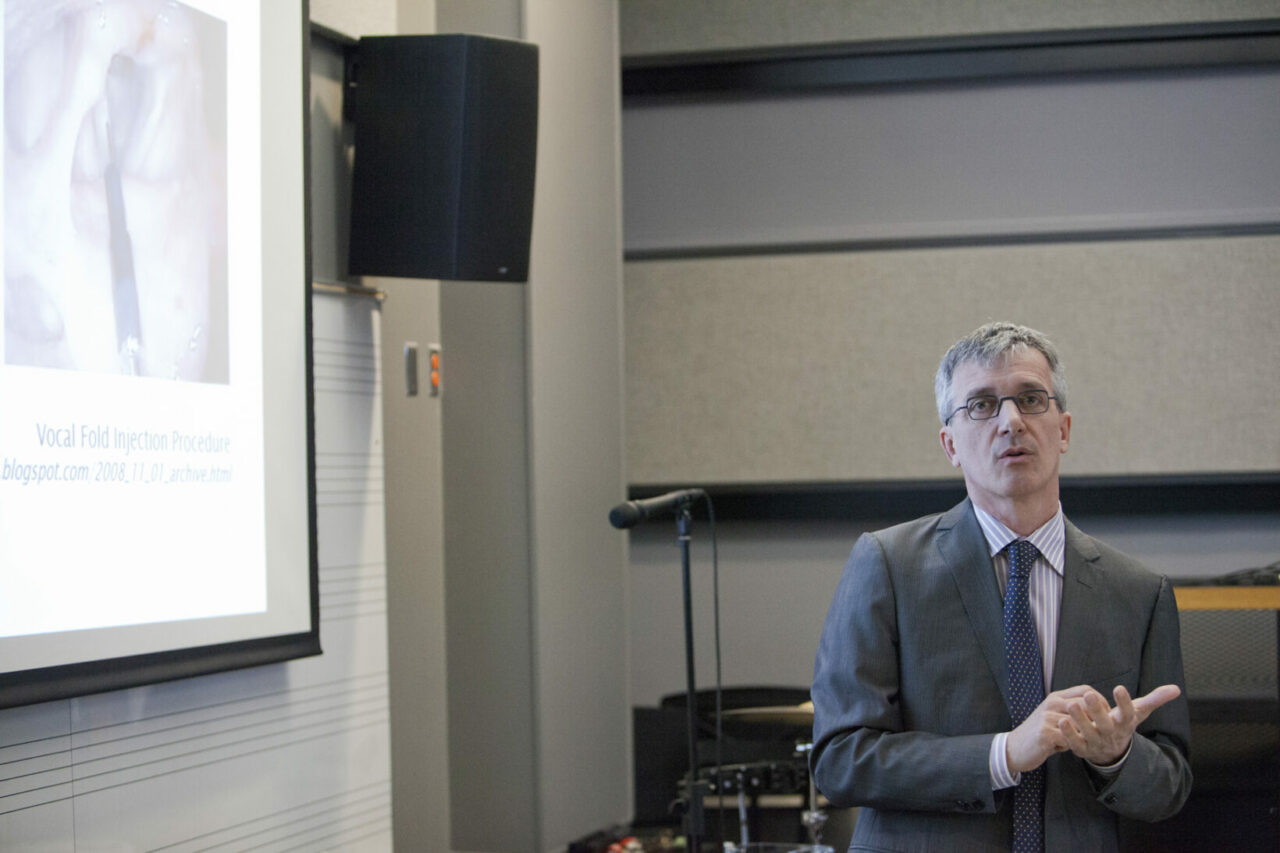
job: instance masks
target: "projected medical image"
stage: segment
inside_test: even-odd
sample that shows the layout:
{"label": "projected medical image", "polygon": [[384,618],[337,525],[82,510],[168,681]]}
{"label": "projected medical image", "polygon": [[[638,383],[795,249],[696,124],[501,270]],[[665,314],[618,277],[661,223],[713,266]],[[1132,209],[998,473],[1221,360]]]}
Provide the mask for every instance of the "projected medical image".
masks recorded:
{"label": "projected medical image", "polygon": [[219,383],[229,382],[227,251],[227,33],[223,21],[172,0],[6,0],[4,7],[4,361],[8,364]]}
{"label": "projected medical image", "polygon": [[304,156],[307,107],[306,0],[0,0],[0,137],[4,150],[0,171],[0,568],[0,708],[319,653],[314,487]]}

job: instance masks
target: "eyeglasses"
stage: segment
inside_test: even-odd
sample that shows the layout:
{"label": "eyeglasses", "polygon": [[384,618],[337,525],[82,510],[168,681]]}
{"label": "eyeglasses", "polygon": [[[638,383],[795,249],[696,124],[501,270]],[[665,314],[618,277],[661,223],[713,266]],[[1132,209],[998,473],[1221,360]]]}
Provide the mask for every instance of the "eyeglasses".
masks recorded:
{"label": "eyeglasses", "polygon": [[1021,414],[1040,414],[1049,410],[1049,400],[1057,400],[1057,396],[1053,396],[1043,389],[1030,389],[1008,396],[980,395],[969,398],[964,405],[955,409],[943,424],[949,424],[950,419],[962,410],[966,412],[969,419],[977,421],[992,419],[997,416],[1005,400],[1012,400]]}

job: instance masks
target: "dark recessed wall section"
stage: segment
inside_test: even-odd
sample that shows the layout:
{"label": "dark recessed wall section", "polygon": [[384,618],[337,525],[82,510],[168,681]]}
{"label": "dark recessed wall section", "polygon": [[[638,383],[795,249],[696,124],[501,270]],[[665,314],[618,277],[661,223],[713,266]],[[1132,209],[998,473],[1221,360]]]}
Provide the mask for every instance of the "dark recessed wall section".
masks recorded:
{"label": "dark recessed wall section", "polygon": [[[702,485],[712,500],[717,520],[738,521],[788,521],[811,520],[835,521],[911,519],[924,514],[944,511],[965,497],[962,480],[948,480],[847,483],[743,484]],[[1260,474],[1142,477],[1131,476],[1074,478],[1063,477],[1060,496],[1064,507],[1087,507],[1087,515],[1153,515],[1258,512],[1274,513],[1280,509],[1280,472]],[[652,497],[674,489],[697,486],[697,484],[641,484],[630,486],[629,499]],[[695,508],[695,516],[705,511]]]}
{"label": "dark recessed wall section", "polygon": [[624,98],[733,95],[910,83],[1104,72],[1132,72],[1280,63],[1280,19],[1219,24],[1017,34],[982,37],[946,38],[859,43],[801,51],[666,56],[624,61],[622,84]]}

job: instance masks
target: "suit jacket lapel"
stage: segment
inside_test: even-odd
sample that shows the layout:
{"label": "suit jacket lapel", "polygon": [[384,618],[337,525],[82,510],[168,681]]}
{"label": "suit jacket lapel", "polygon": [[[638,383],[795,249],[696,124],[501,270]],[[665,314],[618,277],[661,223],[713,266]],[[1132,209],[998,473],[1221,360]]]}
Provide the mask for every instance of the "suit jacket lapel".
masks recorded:
{"label": "suit jacket lapel", "polygon": [[943,560],[953,576],[961,600],[991,672],[1007,705],[1009,700],[1007,669],[1003,645],[1003,606],[988,547],[967,497],[939,520],[937,544]]}
{"label": "suit jacket lapel", "polygon": [[1085,668],[1086,662],[1091,659],[1090,645],[1099,633],[1089,628],[1090,621],[1096,618],[1105,595],[1104,578],[1096,563],[1101,555],[1091,539],[1068,521],[1065,526],[1064,575],[1056,650],[1051,691],[1083,683],[1087,675]]}

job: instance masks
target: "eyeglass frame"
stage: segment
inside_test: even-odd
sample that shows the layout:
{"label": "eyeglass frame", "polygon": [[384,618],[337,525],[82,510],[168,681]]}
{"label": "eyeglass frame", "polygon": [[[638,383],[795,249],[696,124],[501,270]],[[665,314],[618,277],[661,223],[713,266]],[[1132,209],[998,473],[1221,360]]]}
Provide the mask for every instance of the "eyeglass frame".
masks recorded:
{"label": "eyeglass frame", "polygon": [[[1040,388],[1026,389],[1014,395],[1001,396],[990,394],[979,394],[968,398],[964,404],[951,412],[943,423],[948,426],[951,419],[960,411],[965,411],[968,419],[974,421],[982,421],[996,419],[1002,409],[1004,401],[1008,400],[1013,402],[1020,414],[1027,415],[1042,414],[1049,411],[1049,401],[1057,401],[1058,396],[1049,394],[1048,389]],[[1036,393],[1045,394],[1045,408],[1034,411],[1024,411],[1017,401],[1018,395]],[[968,410],[973,401],[980,399],[995,399],[995,408],[992,414],[987,417],[975,418]]]}

